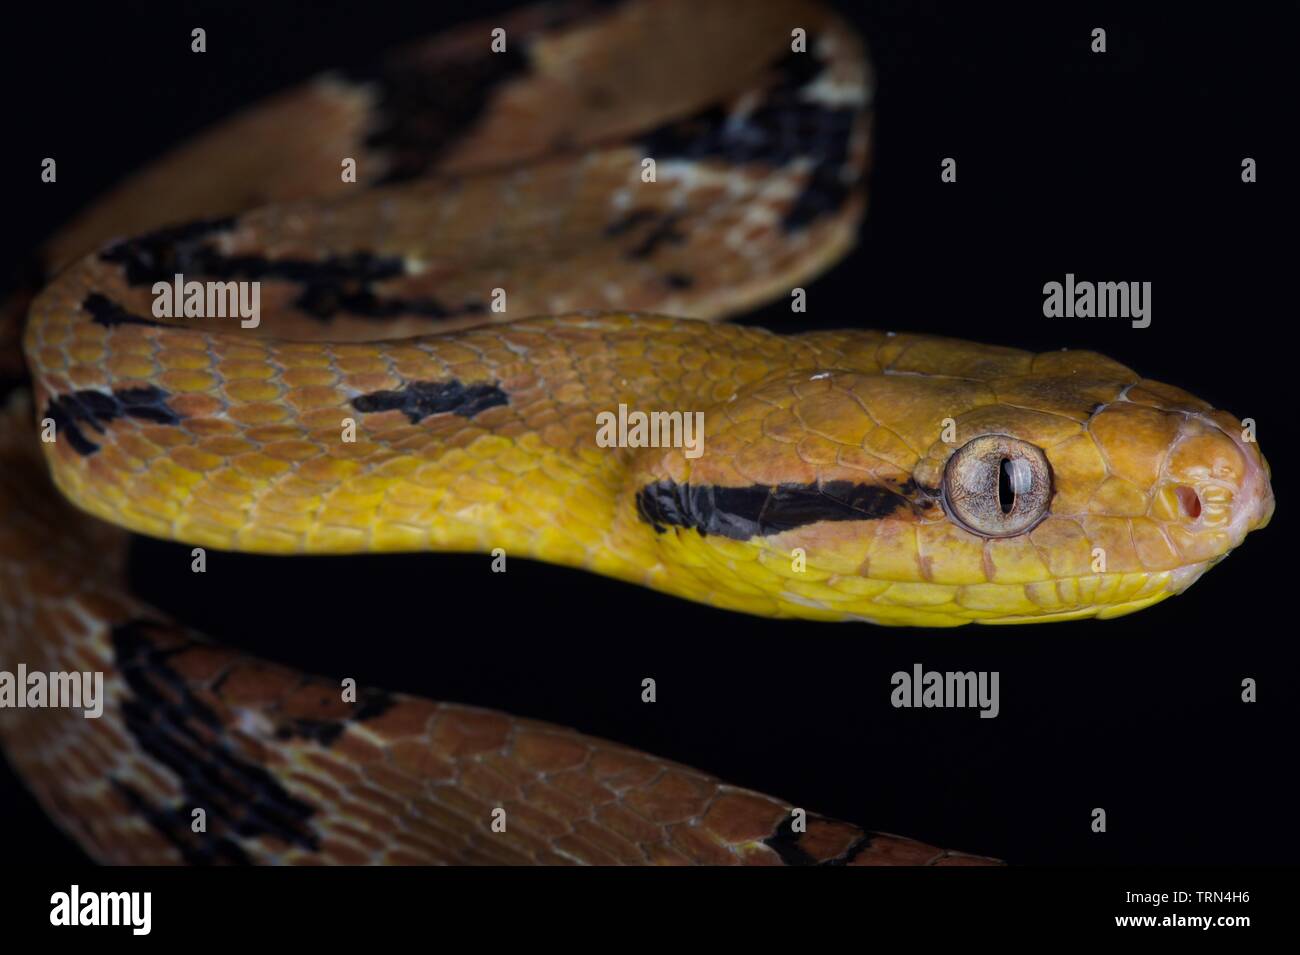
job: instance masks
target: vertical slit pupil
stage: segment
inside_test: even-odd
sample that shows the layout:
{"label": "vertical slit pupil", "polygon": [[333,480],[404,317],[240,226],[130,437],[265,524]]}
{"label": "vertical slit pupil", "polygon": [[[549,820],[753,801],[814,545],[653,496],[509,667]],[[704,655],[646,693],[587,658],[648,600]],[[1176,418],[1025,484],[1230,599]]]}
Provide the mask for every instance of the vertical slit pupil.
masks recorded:
{"label": "vertical slit pupil", "polygon": [[1012,470],[1013,462],[1009,459],[1002,459],[999,468],[998,496],[1000,508],[1003,514],[1009,514],[1013,509],[1016,496],[1013,481]]}

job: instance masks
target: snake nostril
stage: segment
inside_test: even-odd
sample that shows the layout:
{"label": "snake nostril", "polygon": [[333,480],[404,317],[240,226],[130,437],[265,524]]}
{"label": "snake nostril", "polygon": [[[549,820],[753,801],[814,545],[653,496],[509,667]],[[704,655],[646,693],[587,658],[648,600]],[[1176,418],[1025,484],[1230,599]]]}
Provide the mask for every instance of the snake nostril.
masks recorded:
{"label": "snake nostril", "polygon": [[1181,485],[1174,489],[1184,515],[1193,521],[1201,515],[1201,502],[1196,492],[1192,487]]}

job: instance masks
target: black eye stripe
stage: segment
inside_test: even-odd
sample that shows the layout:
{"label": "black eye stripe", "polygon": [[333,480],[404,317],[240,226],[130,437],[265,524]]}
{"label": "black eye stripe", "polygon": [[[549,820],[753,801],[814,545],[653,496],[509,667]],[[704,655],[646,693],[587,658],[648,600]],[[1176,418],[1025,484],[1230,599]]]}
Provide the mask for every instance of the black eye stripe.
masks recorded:
{"label": "black eye stripe", "polygon": [[647,484],[638,490],[636,499],[639,517],[662,532],[669,526],[693,528],[701,534],[744,540],[773,535],[823,521],[849,521],[878,520],[898,514],[914,513],[928,501],[927,490],[909,482],[895,487],[839,481],[816,484],[753,485],[746,487],[679,484],[668,479]]}

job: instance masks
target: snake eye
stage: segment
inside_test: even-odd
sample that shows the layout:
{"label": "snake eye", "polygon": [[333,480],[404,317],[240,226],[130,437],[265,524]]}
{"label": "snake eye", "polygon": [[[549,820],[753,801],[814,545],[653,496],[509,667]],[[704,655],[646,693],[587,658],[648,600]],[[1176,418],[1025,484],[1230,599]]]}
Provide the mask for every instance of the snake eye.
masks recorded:
{"label": "snake eye", "polygon": [[985,538],[999,538],[1019,535],[1033,528],[1047,513],[1052,494],[1051,469],[1042,450],[1031,444],[1003,434],[987,434],[972,439],[950,457],[944,471],[943,494],[945,507],[950,517],[969,531]]}

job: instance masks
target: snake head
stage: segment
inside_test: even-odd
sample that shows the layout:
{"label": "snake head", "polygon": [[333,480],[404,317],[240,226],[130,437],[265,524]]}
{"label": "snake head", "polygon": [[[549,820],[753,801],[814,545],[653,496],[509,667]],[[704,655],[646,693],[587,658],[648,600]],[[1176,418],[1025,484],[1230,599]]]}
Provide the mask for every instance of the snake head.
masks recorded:
{"label": "snake head", "polygon": [[636,478],[638,515],[655,530],[664,588],[723,606],[765,614],[947,627],[970,622],[1009,623],[1120,616],[1181,592],[1270,518],[1274,506],[1268,467],[1248,426],[1178,388],[1142,379],[1120,363],[1090,352],[1032,353],[922,336],[892,336],[863,354],[847,353],[830,332],[817,334],[836,360],[867,370],[809,369],[745,387],[706,413],[704,453],[692,461],[678,451],[646,451]]}

